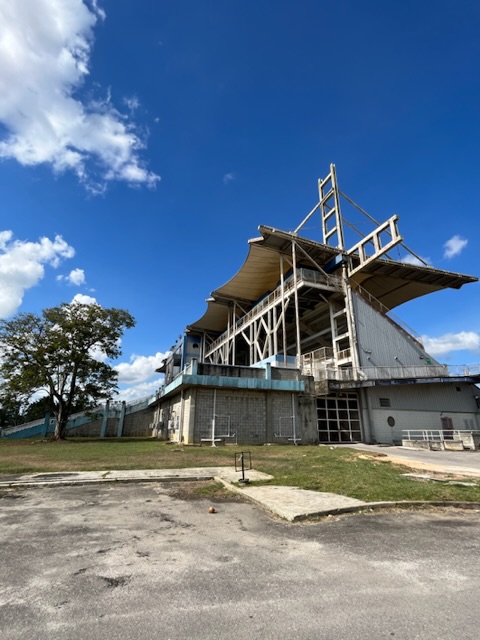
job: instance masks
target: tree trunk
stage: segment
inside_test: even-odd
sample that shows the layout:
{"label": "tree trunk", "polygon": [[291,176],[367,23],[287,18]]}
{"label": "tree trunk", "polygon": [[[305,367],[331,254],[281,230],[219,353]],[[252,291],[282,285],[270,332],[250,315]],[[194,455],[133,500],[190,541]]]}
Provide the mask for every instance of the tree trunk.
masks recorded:
{"label": "tree trunk", "polygon": [[56,422],[54,434],[54,440],[66,440],[66,428],[69,416],[64,406],[60,406],[56,413]]}

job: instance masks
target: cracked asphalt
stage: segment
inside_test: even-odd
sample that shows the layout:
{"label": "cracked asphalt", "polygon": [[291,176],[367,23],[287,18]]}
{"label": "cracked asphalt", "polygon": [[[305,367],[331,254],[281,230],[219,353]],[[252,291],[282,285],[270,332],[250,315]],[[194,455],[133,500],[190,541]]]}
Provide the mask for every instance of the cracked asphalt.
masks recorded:
{"label": "cracked asphalt", "polygon": [[[315,639],[370,640],[380,638],[438,640],[460,637],[464,640],[478,639],[477,605],[480,588],[480,512],[447,510],[371,514],[329,518],[313,524],[292,524],[272,518],[254,505],[237,500],[219,501],[189,498],[178,484],[177,483],[112,484],[12,489],[0,491],[0,626],[2,640],[64,640],[225,639]],[[207,513],[212,503],[218,513]]]}

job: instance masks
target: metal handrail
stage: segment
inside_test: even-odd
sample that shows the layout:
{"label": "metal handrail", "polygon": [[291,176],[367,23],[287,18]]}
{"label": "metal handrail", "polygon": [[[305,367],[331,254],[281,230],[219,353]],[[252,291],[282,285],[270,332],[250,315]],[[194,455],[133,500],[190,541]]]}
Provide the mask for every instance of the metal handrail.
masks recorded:
{"label": "metal handrail", "polygon": [[409,440],[414,440],[431,441],[442,442],[446,440],[457,439],[455,438],[461,439],[463,435],[472,435],[472,433],[480,433],[480,429],[471,429],[465,430],[448,429],[442,430],[425,429],[409,430],[402,430],[402,439]]}
{"label": "metal handrail", "polygon": [[[284,281],[283,288],[280,286],[259,302],[245,314],[238,319],[235,323],[235,330],[238,330],[256,316],[262,311],[281,298],[282,294],[288,293],[294,289],[295,285],[294,275],[293,274]],[[331,286],[341,291],[342,285],[342,278],[335,276],[325,275],[309,269],[297,269],[297,288],[304,284],[313,284]],[[223,333],[214,341],[210,345],[204,357],[211,355],[229,336],[228,330]]]}
{"label": "metal handrail", "polygon": [[314,354],[318,352],[303,355],[303,363],[302,370],[304,374],[312,376],[317,380],[337,380],[342,381],[365,380],[386,380],[412,378],[439,378],[480,375],[480,365],[459,365],[449,366],[445,364],[425,365],[408,365],[392,367],[355,367],[343,368],[335,366],[332,362],[333,354],[325,359],[315,359]]}

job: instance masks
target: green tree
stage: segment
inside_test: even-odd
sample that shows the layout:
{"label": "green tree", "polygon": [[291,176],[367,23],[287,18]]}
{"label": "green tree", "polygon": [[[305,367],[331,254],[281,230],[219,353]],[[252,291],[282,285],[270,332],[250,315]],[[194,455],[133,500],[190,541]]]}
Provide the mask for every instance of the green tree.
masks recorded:
{"label": "green tree", "polygon": [[120,341],[125,329],[135,326],[135,320],[127,311],[113,308],[107,309],[97,304],[75,303],[45,309],[40,316],[30,313],[21,313],[10,320],[0,320],[0,349],[1,355],[0,374],[3,379],[2,388],[3,404],[15,401],[28,406],[33,395],[44,390],[49,399],[49,404],[54,410],[56,420],[55,439],[64,439],[69,416],[75,406],[90,407],[105,399],[110,398],[117,387],[118,374],[106,360],[116,359],[121,353]]}

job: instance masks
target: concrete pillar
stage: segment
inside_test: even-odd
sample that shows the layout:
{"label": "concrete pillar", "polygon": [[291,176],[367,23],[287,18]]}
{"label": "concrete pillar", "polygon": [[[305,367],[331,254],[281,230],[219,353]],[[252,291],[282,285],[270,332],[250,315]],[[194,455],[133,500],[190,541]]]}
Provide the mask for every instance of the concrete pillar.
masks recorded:
{"label": "concrete pillar", "polygon": [[43,427],[42,432],[41,438],[45,438],[47,435],[50,422],[50,413],[47,412],[45,415]]}
{"label": "concrete pillar", "polygon": [[109,413],[109,410],[110,404],[108,399],[105,404],[105,407],[102,419],[102,421],[100,433],[100,438],[105,438],[107,429]]}
{"label": "concrete pillar", "polygon": [[190,388],[188,391],[189,408],[188,417],[188,423],[184,427],[183,435],[185,444],[193,444],[194,442],[195,423],[196,401],[197,390],[194,388]]}
{"label": "concrete pillar", "polygon": [[126,410],[126,403],[127,402],[123,401],[121,410],[118,422],[117,431],[117,437],[122,437]]}
{"label": "concrete pillar", "polygon": [[364,443],[371,444],[373,441],[371,413],[368,390],[364,388],[359,390],[359,398],[361,411],[359,415],[361,416],[361,429]]}

